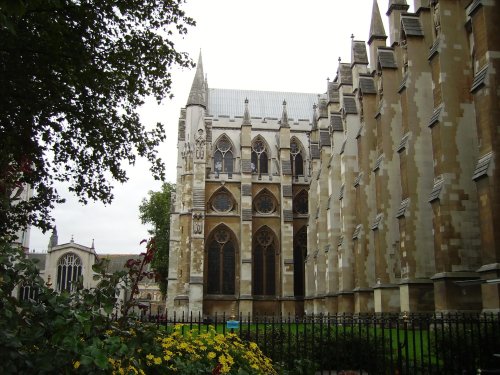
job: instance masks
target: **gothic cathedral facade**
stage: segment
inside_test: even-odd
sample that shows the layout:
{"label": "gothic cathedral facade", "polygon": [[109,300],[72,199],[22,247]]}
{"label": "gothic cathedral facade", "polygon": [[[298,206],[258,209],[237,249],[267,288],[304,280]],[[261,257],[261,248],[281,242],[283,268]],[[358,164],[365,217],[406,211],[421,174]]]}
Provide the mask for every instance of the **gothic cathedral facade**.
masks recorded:
{"label": "gothic cathedral facade", "polygon": [[385,31],[377,1],[373,1],[369,41],[352,40],[351,62],[339,62],[335,79],[328,82],[324,94],[217,89],[207,87],[200,55],[189,98],[179,120],[176,193],[171,208],[169,282],[167,300],[168,314],[281,314],[458,311],[500,311],[500,128],[497,121],[500,117],[500,4],[494,0],[414,0],[415,13],[408,13],[407,0],[388,0],[389,36]]}

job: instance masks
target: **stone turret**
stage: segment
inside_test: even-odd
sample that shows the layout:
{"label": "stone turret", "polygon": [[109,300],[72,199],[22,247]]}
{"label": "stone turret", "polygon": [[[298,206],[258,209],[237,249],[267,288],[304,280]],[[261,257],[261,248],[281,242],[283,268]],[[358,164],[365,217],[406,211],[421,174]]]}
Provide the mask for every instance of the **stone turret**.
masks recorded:
{"label": "stone turret", "polygon": [[198,105],[206,108],[207,88],[207,84],[204,76],[201,51],[200,52],[197,65],[197,69],[193,81],[187,103],[186,107],[194,105]]}
{"label": "stone turret", "polygon": [[389,18],[390,40],[390,46],[393,46],[399,42],[400,32],[400,18],[401,14],[407,12],[409,8],[409,6],[405,0],[389,0],[389,7],[387,13],[386,13]]}
{"label": "stone turret", "polygon": [[387,37],[382,20],[377,2],[377,0],[373,0],[373,4],[371,22],[369,39],[368,40],[370,59],[370,71],[376,70],[377,63],[377,48],[381,46],[385,46]]}

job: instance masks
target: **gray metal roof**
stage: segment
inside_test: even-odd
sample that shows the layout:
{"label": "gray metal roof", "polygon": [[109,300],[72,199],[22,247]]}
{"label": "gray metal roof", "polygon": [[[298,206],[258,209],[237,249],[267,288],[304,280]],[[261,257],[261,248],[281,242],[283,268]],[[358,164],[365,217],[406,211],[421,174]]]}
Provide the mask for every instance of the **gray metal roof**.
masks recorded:
{"label": "gray metal roof", "polygon": [[270,118],[281,119],[283,108],[283,101],[287,101],[287,111],[289,119],[296,121],[300,119],[312,122],[313,106],[318,100],[318,94],[310,93],[277,92],[263,91],[209,88],[208,113],[214,117],[228,117],[233,118],[236,116],[243,117],[245,107],[244,103],[246,98],[248,98],[248,103],[249,113],[251,117]]}

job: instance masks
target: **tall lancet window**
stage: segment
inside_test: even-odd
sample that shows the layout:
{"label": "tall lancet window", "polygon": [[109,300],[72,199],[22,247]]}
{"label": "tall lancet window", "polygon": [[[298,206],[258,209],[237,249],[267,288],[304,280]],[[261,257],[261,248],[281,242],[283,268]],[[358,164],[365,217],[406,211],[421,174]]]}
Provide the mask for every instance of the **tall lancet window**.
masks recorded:
{"label": "tall lancet window", "polygon": [[270,228],[265,226],[258,230],[254,237],[253,252],[253,284],[252,289],[254,295],[263,295],[272,296],[276,294],[276,254],[278,247],[276,237]]}
{"label": "tall lancet window", "polygon": [[304,296],[305,275],[305,258],[307,254],[307,227],[303,226],[294,236],[294,251],[293,255],[294,265],[294,296]]}
{"label": "tall lancet window", "polygon": [[269,163],[268,154],[265,144],[262,139],[258,139],[253,142],[252,146],[251,163],[252,169],[252,173],[256,173],[260,175],[268,173],[268,167]]}
{"label": "tall lancet window", "polygon": [[235,241],[229,229],[222,224],[220,227],[216,228],[211,237],[207,243],[207,278],[206,282],[208,294],[218,294],[233,295],[235,292],[235,256],[236,250]]}
{"label": "tall lancet window", "polygon": [[296,139],[292,139],[290,145],[290,158],[292,169],[292,173],[294,177],[303,176],[304,174],[304,159],[302,155],[302,148],[300,144]]}
{"label": "tall lancet window", "polygon": [[59,292],[64,291],[72,291],[75,287],[79,277],[82,275],[82,271],[83,265],[80,257],[73,253],[67,253],[59,259],[58,263],[57,274],[57,289]]}
{"label": "tall lancet window", "polygon": [[216,145],[214,155],[214,169],[216,174],[223,173],[227,173],[231,174],[233,171],[234,158],[233,154],[232,145],[228,138],[224,134],[219,140]]}

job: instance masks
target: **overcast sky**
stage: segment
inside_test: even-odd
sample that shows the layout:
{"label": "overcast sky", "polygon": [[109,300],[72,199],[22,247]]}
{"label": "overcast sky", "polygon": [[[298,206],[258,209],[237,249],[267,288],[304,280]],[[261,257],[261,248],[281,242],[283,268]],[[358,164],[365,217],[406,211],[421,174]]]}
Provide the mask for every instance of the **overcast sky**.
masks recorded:
{"label": "overcast sky", "polygon": [[[184,7],[187,14],[196,20],[197,26],[190,29],[186,37],[177,42],[176,49],[188,52],[196,62],[201,49],[204,71],[208,77],[209,87],[220,88],[317,93],[325,93],[327,77],[334,79],[339,56],[343,62],[350,62],[351,33],[358,40],[368,40],[373,0],[209,0],[188,0]],[[72,236],[76,243],[89,246],[94,238],[97,253],[137,253],[143,250],[138,243],[147,236],[147,227],[141,224],[138,215],[138,206],[149,190],[159,190],[161,183],[151,177],[147,162],[141,160],[128,170],[130,179],[125,185],[116,185],[114,202],[108,206],[98,203],[83,206],[63,187],[59,188],[61,195],[67,199],[65,204],[57,206],[53,212],[58,230],[60,244],[69,242]],[[153,124],[159,121],[165,124],[168,138],[161,148],[161,154],[167,166],[167,181],[175,182],[177,124],[180,110],[186,103],[194,74],[194,70],[174,71],[172,91],[175,97],[158,106],[154,100],[148,102],[140,111],[144,124]],[[30,250],[39,252],[47,249],[50,233],[43,234],[34,227],[31,232]],[[386,16],[389,0],[378,0],[381,14],[388,32]]]}

